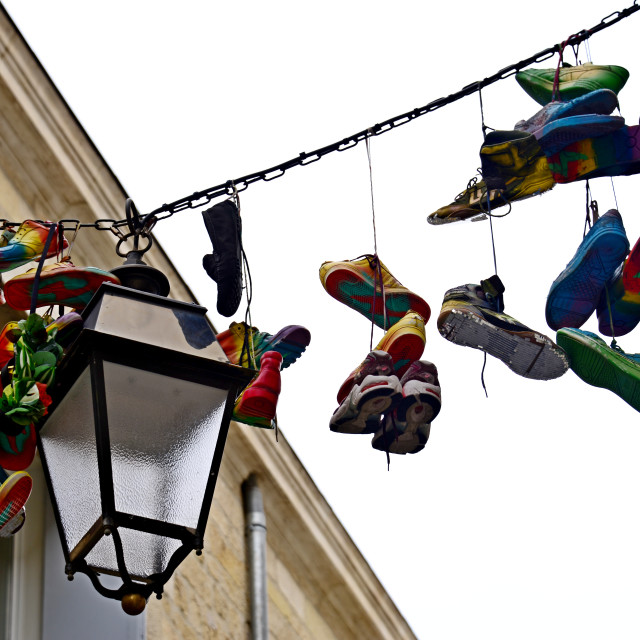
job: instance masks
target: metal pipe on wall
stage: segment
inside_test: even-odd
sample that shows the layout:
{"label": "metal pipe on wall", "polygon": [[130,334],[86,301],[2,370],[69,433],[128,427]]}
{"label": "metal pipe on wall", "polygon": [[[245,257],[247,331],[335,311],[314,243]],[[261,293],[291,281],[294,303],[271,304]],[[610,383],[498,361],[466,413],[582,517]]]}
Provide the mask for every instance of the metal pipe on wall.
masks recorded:
{"label": "metal pipe on wall", "polygon": [[255,474],[251,474],[242,484],[248,562],[249,568],[249,588],[251,623],[251,640],[268,640],[269,635],[268,622],[268,607],[266,569],[266,520],[262,496]]}

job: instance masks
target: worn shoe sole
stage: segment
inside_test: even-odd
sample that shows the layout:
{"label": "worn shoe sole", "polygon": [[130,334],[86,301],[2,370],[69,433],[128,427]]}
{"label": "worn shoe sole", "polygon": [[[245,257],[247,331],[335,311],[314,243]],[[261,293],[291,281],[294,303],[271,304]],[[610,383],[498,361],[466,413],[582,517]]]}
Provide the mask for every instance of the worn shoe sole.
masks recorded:
{"label": "worn shoe sole", "polygon": [[381,414],[395,406],[402,398],[401,386],[397,376],[371,376],[365,377],[361,385],[355,385],[349,394],[334,413],[330,421],[330,430],[336,432],[354,434],[372,433],[379,427]]}
{"label": "worn shoe sole", "polygon": [[545,313],[548,326],[555,330],[565,327],[577,328],[583,325],[596,309],[605,285],[622,262],[628,250],[628,242],[622,234],[609,233],[597,235],[567,267],[551,286],[547,299]]}
{"label": "worn shoe sole", "polygon": [[609,390],[616,394],[636,410],[640,412],[640,365],[630,360],[606,345],[602,344],[586,335],[581,331],[570,328],[563,328],[558,331],[557,336],[558,344],[565,350],[569,357],[572,370],[587,384]]}
{"label": "worn shoe sole", "polygon": [[624,118],[618,116],[598,115],[576,115],[548,122],[539,129],[532,133],[538,141],[545,154],[550,155],[579,140],[598,137],[620,129],[625,123]]}
{"label": "worn shoe sole", "polygon": [[499,359],[517,374],[527,378],[545,380],[557,378],[564,374],[568,367],[568,360],[565,354],[555,343],[545,336],[533,331],[513,332],[503,328],[499,328],[467,309],[450,309],[446,316],[440,316],[438,324],[441,335],[448,340],[457,344],[481,350]]}

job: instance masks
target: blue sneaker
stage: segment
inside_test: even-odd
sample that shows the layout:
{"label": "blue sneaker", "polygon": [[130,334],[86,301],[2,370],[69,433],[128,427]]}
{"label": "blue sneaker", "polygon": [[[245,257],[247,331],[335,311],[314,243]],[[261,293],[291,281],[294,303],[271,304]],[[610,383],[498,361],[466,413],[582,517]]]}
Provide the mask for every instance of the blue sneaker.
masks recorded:
{"label": "blue sneaker", "polygon": [[618,106],[617,94],[608,89],[599,89],[578,97],[568,102],[551,102],[529,119],[520,121],[514,126],[515,130],[533,134],[545,154],[550,155],[574,142],[587,138],[594,138],[620,129],[625,124],[624,117],[608,115]]}
{"label": "blue sneaker", "polygon": [[602,338],[590,332],[571,328],[558,330],[557,337],[557,343],[569,356],[571,369],[584,381],[590,385],[607,389],[613,392],[638,411],[640,411],[640,354],[627,354],[618,347],[609,347]]}
{"label": "blue sneaker", "polygon": [[630,333],[640,322],[640,293],[629,292],[625,288],[623,278],[624,263],[620,265],[602,293],[596,310],[599,326],[599,332],[605,336],[616,337]]}
{"label": "blue sneaker", "polygon": [[546,303],[546,321],[553,330],[569,327],[579,328],[595,311],[606,284],[611,278],[616,270],[624,260],[629,250],[629,244],[620,214],[612,209],[599,218],[583,239],[575,255],[551,286]]}

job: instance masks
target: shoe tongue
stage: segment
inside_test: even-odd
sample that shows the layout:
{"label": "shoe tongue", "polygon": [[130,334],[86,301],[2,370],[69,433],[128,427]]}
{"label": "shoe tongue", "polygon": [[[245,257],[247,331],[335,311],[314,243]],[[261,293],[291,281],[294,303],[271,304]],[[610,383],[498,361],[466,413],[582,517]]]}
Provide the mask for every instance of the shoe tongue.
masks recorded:
{"label": "shoe tongue", "polygon": [[505,290],[503,283],[497,275],[494,275],[485,280],[481,280],[481,286],[486,298],[487,302],[498,311],[500,312],[504,310],[503,294]]}

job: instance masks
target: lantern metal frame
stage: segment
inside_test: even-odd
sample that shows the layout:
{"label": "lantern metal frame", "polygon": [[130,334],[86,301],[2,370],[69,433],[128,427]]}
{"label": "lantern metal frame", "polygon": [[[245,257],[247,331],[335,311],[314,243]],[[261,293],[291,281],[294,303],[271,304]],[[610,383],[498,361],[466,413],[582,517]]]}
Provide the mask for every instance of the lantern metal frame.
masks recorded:
{"label": "lantern metal frame", "polygon": [[[71,581],[75,572],[86,574],[97,591],[105,597],[120,600],[128,594],[137,594],[147,600],[153,592],[160,599],[165,584],[180,564],[194,549],[199,556],[202,551],[205,531],[236,397],[240,391],[255,375],[255,371],[208,358],[181,352],[92,329],[84,328],[61,362],[57,375],[57,382],[50,391],[52,402],[49,414],[38,428],[37,440],[45,477],[65,558],[65,571]],[[116,510],[104,370],[105,361],[228,391],[197,526],[192,528]],[[101,515],[73,549],[69,549],[54,487],[40,433],[79,377],[89,368],[90,373],[101,506]],[[147,577],[132,576],[127,568],[119,527],[179,540],[182,544],[172,554],[164,570]],[[111,536],[115,549],[118,571],[122,584],[118,589],[109,588],[101,583],[99,575],[110,571],[99,572],[87,563],[86,557],[103,536]],[[114,285],[102,285],[102,290],[136,300],[204,314],[205,308]]]}

